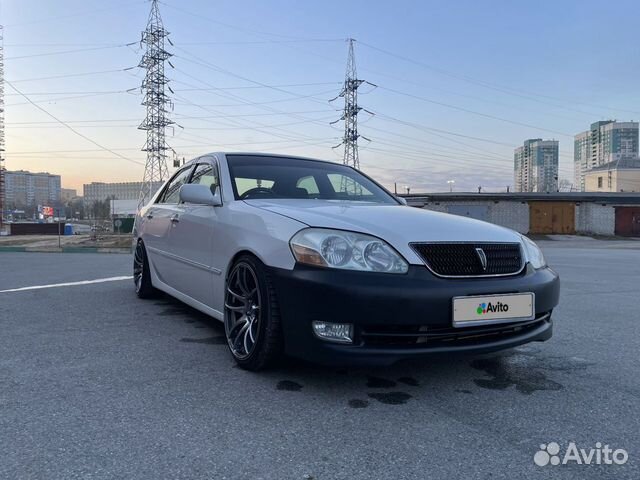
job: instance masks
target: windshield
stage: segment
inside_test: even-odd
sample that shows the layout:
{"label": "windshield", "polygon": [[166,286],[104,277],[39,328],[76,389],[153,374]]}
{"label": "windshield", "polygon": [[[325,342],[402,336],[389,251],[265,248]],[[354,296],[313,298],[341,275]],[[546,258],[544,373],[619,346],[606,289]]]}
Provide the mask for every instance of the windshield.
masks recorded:
{"label": "windshield", "polygon": [[308,199],[343,200],[391,204],[398,204],[397,200],[380,186],[354,169],[339,164],[295,158],[252,155],[227,155],[228,162],[235,198],[239,200],[258,199]]}

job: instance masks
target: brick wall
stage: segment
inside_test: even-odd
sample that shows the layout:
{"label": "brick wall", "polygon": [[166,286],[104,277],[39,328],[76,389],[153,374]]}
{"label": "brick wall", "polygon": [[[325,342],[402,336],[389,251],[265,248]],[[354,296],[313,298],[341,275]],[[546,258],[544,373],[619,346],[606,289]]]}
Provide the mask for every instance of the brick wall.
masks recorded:
{"label": "brick wall", "polygon": [[463,200],[458,202],[451,201],[435,202],[428,202],[423,208],[436,211],[448,213],[449,211],[448,207],[452,205],[460,205],[487,206],[487,214],[486,221],[512,229],[522,233],[527,233],[529,229],[529,205],[525,202],[515,201],[511,202],[501,201],[473,201]]}
{"label": "brick wall", "polygon": [[576,206],[575,213],[575,218],[576,232],[584,234],[610,235],[614,235],[615,229],[615,207],[611,206],[594,203],[589,203],[583,202]]}

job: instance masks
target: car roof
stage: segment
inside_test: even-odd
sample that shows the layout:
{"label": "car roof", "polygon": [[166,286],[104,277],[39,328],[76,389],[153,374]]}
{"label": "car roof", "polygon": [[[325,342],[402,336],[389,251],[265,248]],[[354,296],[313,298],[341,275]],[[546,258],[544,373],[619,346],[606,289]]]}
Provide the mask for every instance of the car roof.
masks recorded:
{"label": "car roof", "polygon": [[206,153],[186,162],[184,165],[185,166],[195,163],[204,157],[210,156],[214,156],[217,158],[224,156],[234,155],[241,156],[264,157],[277,157],[295,159],[325,163],[335,165],[339,163],[336,162],[308,157],[276,153],[248,152],[243,152],[212,152]]}

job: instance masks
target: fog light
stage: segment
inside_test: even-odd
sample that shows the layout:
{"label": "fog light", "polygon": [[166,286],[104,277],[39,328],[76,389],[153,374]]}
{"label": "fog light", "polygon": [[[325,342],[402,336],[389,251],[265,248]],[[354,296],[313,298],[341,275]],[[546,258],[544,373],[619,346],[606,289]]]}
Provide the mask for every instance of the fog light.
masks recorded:
{"label": "fog light", "polygon": [[324,340],[341,343],[353,343],[353,324],[346,324],[334,323],[319,321],[313,321],[312,324],[315,335]]}

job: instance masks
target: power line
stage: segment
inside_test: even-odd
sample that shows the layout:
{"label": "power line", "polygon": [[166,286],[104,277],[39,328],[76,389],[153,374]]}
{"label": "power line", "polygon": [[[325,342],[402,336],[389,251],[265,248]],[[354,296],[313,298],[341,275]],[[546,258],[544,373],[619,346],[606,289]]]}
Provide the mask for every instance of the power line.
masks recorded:
{"label": "power line", "polygon": [[[71,150],[52,150],[30,151],[22,151],[12,152],[12,156],[19,155],[23,155],[28,156],[40,154],[47,154],[76,153],[80,154],[101,152],[104,149],[73,149]],[[286,139],[282,140],[261,141],[223,144],[216,144],[220,146],[251,145],[283,143],[287,143],[293,141],[290,139]],[[113,148],[110,150],[119,151],[123,151],[140,152],[139,148],[134,147],[132,148]],[[199,143],[195,144],[176,145],[175,148],[192,148],[202,146]],[[326,141],[326,139],[320,138],[309,138],[309,140],[315,142]],[[85,158],[84,155],[80,158]]]}
{"label": "power line", "polygon": [[[468,136],[454,132],[449,132],[444,130],[434,129],[430,129],[429,133],[433,135],[445,138],[449,141],[460,144],[469,146],[469,145],[454,139],[444,137],[444,136],[434,132],[440,132],[463,137],[469,138],[474,140],[478,140],[487,141],[492,143],[496,143],[508,146],[513,149],[513,145],[495,141],[487,139],[481,139],[478,137],[474,137]],[[233,73],[222,69],[220,67],[208,64],[208,62],[197,62],[190,60],[197,64],[211,68],[218,72],[223,71],[236,77],[241,78],[246,81],[254,82],[254,80]],[[296,97],[300,97],[300,95],[293,92],[287,91],[280,88],[273,87],[278,91],[282,91],[290,95],[296,95]],[[492,152],[489,152],[490,155],[498,156]],[[187,51],[179,47],[175,47],[179,49],[186,52]],[[423,127],[428,130],[429,130],[429,127]],[[506,157],[502,156],[499,158],[502,159]],[[255,102],[251,102],[252,106]],[[394,117],[390,117],[391,119]],[[181,58],[185,57],[178,57]]]}
{"label": "power line", "polygon": [[[293,40],[272,40],[250,41],[225,41],[191,42],[182,42],[181,45],[192,46],[215,45],[241,45],[264,44],[277,44],[300,43],[328,43],[343,42],[344,38],[336,39],[338,38],[324,39],[304,39],[301,38]],[[224,25],[230,26],[228,23]]]}
{"label": "power line", "polygon": [[76,130],[76,129],[54,115],[33,101],[10,82],[5,80],[5,81],[11,88],[22,96],[29,103],[33,105],[33,106],[47,115],[57,122],[63,125],[75,134],[101,149],[110,153],[117,157],[130,162],[138,164],[142,164],[142,163],[131,159],[124,156],[111,149],[104,146],[87,136]]}
{"label": "power line", "polygon": [[202,91],[225,90],[233,90],[256,89],[268,88],[269,89],[278,88],[301,87],[313,86],[328,85],[337,85],[339,82],[318,82],[314,83],[302,83],[294,84],[272,85],[257,85],[245,86],[223,87],[210,87],[202,88],[180,89],[175,90],[178,91],[185,92],[188,91]]}
{"label": "power line", "polygon": [[87,94],[65,97],[61,97],[48,99],[44,99],[35,101],[23,102],[7,104],[4,106],[17,106],[31,104],[35,103],[37,104],[55,102],[79,99],[91,97],[107,95],[116,94],[126,94],[131,93],[130,90],[120,90],[116,91],[107,92],[99,93]]}
{"label": "power line", "polygon": [[[174,115],[184,120],[194,119],[196,120],[218,118],[252,117],[257,116],[274,116],[295,114],[326,113],[326,110],[313,110],[309,111],[288,112],[276,113],[265,113],[239,114],[235,114],[208,116],[192,116],[175,113]],[[66,123],[71,124],[96,123],[100,124],[104,123],[125,122],[131,122],[138,121],[138,118],[122,118],[120,119],[101,119],[91,120],[87,119],[79,120],[66,120]],[[16,126],[32,126],[52,124],[57,124],[57,122],[51,121],[31,121],[27,122],[13,122],[5,123],[5,125]]]}
{"label": "power line", "polygon": [[[587,112],[560,105],[551,104],[535,99],[537,97],[564,102],[569,102],[561,98],[513,89],[505,86],[481,80],[465,75],[460,75],[432,65],[400,55],[364,42],[359,42],[364,46],[379,52],[422,67],[449,77],[454,78],[486,88],[522,98],[525,98],[561,108],[587,114]],[[571,100],[572,103],[599,108],[604,108],[610,110],[616,110],[631,113],[640,114],[640,112],[583,102]]]}
{"label": "power line", "polygon": [[[560,105],[556,105],[540,101],[536,96],[554,100],[567,101],[554,97],[530,93],[524,94],[509,88],[497,85],[492,85],[482,81],[466,76],[454,74],[443,69],[435,67],[383,49],[374,46],[364,42],[359,42],[372,49],[424,67],[452,77],[467,81],[489,89],[500,91],[507,94],[525,98],[561,108],[578,112],[585,115],[593,115],[592,113]],[[191,16],[230,28],[260,36],[266,36],[290,39],[275,43],[282,43],[289,47],[288,43],[300,43],[315,40],[260,31],[240,26],[227,24],[205,17],[200,14],[189,12],[174,6],[168,5],[171,8]],[[530,128],[535,128],[567,136],[572,136],[567,134],[522,123],[508,120],[482,113],[469,111],[468,113],[479,114],[496,120],[505,121]],[[584,102],[572,102],[596,107],[597,108],[605,108],[636,113],[640,113],[630,110],[617,109],[600,105],[589,104]],[[450,107],[459,109],[460,107],[445,105]],[[402,81],[409,81],[406,79],[402,79],[395,77]],[[334,62],[334,59],[327,59]]]}
{"label": "power line", "polygon": [[30,78],[24,79],[12,80],[13,84],[19,83],[35,81],[47,80],[60,79],[66,78],[87,76],[104,74],[117,73],[122,72],[127,70],[132,67],[117,69],[109,70],[103,70],[91,72],[85,72],[68,74],[56,75],[51,76]]}
{"label": "power line", "polygon": [[[486,118],[490,118],[530,128],[542,129],[566,136],[573,137],[568,134],[530,125],[504,118],[494,116],[480,112],[471,111],[454,105],[444,104],[441,102],[432,101],[423,97],[418,97],[419,99],[441,104],[449,107],[482,116]],[[481,141],[509,146],[511,149],[516,147],[506,143],[488,139],[483,139],[455,132],[448,131],[440,129],[435,129],[428,127],[421,126],[417,128],[430,129],[430,134],[443,137],[433,132],[438,132],[447,135],[456,136],[469,139],[476,141]],[[196,61],[183,57],[179,57],[186,60],[211,69],[218,72],[225,73],[244,80],[259,84],[260,83],[243,76],[235,74],[210,63],[204,60],[200,61]],[[278,88],[274,88],[274,90],[292,95],[300,96],[292,92]],[[416,97],[410,94],[391,89],[386,89],[402,95]],[[462,143],[451,139],[447,140],[457,143]],[[184,52],[189,53],[184,49],[176,47]],[[215,105],[218,106],[235,106],[233,105]],[[280,101],[290,101],[288,98]],[[195,57],[195,55],[189,54]]]}
{"label": "power line", "polygon": [[[32,96],[62,95],[103,95],[117,93],[122,93],[124,90],[111,90],[109,91],[73,91],[51,92],[25,92],[25,95]],[[7,96],[18,96],[21,94],[15,93],[11,94],[7,94]]]}
{"label": "power line", "polygon": [[113,3],[108,7],[90,10],[87,10],[66,15],[54,16],[49,15],[44,18],[24,22],[9,24],[5,25],[5,28],[12,28],[18,26],[29,25],[37,23],[56,21],[75,17],[95,14],[114,10],[121,10],[130,7],[140,5],[146,2],[148,0],[134,1],[128,0],[124,2]]}
{"label": "power line", "polygon": [[[175,48],[180,50],[191,56],[195,57],[196,61],[180,56],[175,57],[189,61],[201,66],[215,70],[242,80],[299,98],[307,98],[305,96],[276,87],[262,83],[234,73],[200,59],[196,56],[177,46]],[[292,117],[304,120],[310,120],[305,117],[300,116],[287,112],[283,112],[273,108],[264,106],[259,104],[261,102],[250,102],[242,97],[232,93],[222,93],[206,92],[220,96],[237,100],[246,105],[256,106],[261,109],[276,113],[282,113]],[[265,134],[278,137],[291,139],[291,134],[287,131],[281,128],[276,129],[286,133],[286,136],[280,135],[273,132],[267,132],[255,127],[245,127],[247,128]],[[215,110],[210,110],[207,106],[200,103],[195,103],[185,100],[191,105],[209,112],[220,114],[223,112]],[[208,86],[213,87],[210,83],[180,70],[176,69],[185,75],[196,80],[201,83]],[[262,127],[268,127],[268,125],[260,122],[253,122]],[[237,107],[241,105],[234,104],[229,106]],[[233,122],[239,125],[243,125],[235,121]],[[321,102],[324,106],[324,102]],[[321,125],[326,126],[326,124]]]}
{"label": "power line", "polygon": [[298,37],[276,33],[264,32],[257,30],[230,24],[204,16],[202,13],[194,13],[183,9],[162,1],[161,3],[169,8],[195,18],[213,23],[228,28],[256,35],[275,37],[293,42],[334,41],[342,41],[345,39],[315,39]]}
{"label": "power line", "polygon": [[114,48],[120,48],[129,47],[134,45],[138,42],[133,42],[131,43],[121,44],[109,46],[97,47],[92,47],[61,51],[53,52],[40,53],[36,54],[25,55],[10,57],[6,57],[5,60],[15,60],[32,58],[39,57],[60,55],[83,52],[92,51],[102,50]]}
{"label": "power line", "polygon": [[511,124],[548,132],[572,138],[575,137],[570,134],[534,125],[516,121],[472,110],[462,107],[438,101],[424,97],[404,92],[390,88],[381,86],[380,89],[400,95],[437,105],[475,115]]}

